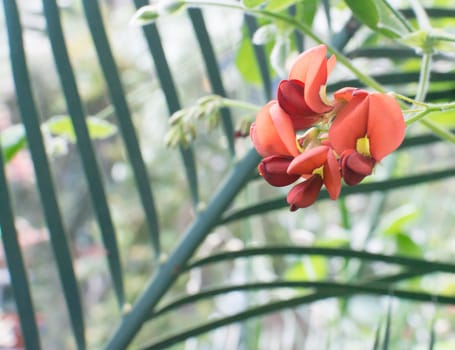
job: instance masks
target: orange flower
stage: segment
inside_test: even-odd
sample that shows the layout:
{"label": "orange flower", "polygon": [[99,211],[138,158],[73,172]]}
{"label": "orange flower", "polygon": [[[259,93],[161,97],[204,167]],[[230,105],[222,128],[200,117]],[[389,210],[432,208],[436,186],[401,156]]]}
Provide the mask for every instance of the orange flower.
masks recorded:
{"label": "orange flower", "polygon": [[291,119],[287,113],[280,108],[276,100],[273,100],[266,104],[259,112],[256,117],[256,121],[252,125],[250,131],[250,135],[253,143],[257,151],[261,156],[266,157],[274,155],[291,156],[295,156],[299,154],[296,142],[296,134]]}
{"label": "orange flower", "polygon": [[329,196],[333,199],[338,198],[341,188],[341,178],[339,164],[332,149],[325,145],[321,145],[306,151],[298,156],[290,163],[287,170],[288,174],[298,174],[306,180],[297,185],[288,193],[287,200],[291,207],[290,209],[293,211],[299,208],[304,208],[314,203],[318,195],[323,184],[326,186]]}
{"label": "orange flower", "polygon": [[342,104],[329,130],[329,143],[341,158],[341,171],[346,183],[350,185],[356,184],[372,172],[374,165],[400,146],[405,136],[405,124],[401,110],[397,102],[392,96],[380,93],[370,93],[366,91],[352,88],[344,88],[335,93],[335,99]]}
{"label": "orange flower", "polygon": [[325,102],[320,95],[325,93],[324,89],[327,81],[327,77],[333,68],[336,62],[336,57],[332,55],[328,60],[327,57],[327,49],[325,45],[320,45],[302,53],[296,60],[291,68],[288,80],[284,80],[280,82],[277,96],[279,105],[290,115],[295,129],[300,130],[311,126],[320,120],[323,114],[329,112],[333,107]]}

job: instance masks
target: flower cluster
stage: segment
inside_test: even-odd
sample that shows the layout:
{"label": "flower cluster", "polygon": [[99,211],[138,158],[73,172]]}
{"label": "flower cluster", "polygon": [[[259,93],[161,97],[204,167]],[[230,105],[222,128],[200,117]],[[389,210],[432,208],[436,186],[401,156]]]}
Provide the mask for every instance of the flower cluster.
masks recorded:
{"label": "flower cluster", "polygon": [[263,158],[258,168],[259,172],[268,183],[274,186],[286,186],[303,179],[288,192],[287,198],[291,211],[307,207],[315,202],[323,184],[332,200],[338,198],[341,188],[342,178],[347,185],[356,185],[373,172],[373,167],[402,143],[405,133],[405,124],[401,110],[395,99],[390,95],[346,87],[335,92],[333,101],[329,101],[325,93],[327,78],[334,67],[337,58],[333,55],[327,59],[327,49],[323,44],[302,53],[293,64],[287,80],[282,80],[278,86],[277,99],[269,102],[259,111],[250,131],[252,141],[257,151]]}

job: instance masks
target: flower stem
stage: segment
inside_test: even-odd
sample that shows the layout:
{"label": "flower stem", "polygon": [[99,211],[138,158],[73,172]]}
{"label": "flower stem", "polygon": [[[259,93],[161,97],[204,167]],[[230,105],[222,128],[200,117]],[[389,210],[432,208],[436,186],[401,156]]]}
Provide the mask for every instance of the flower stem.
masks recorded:
{"label": "flower stem", "polygon": [[406,120],[406,125],[408,126],[416,122],[416,121],[420,121],[427,115],[432,112],[428,109],[425,110],[412,116]]}
{"label": "flower stem", "polygon": [[424,102],[429,87],[431,70],[432,58],[432,53],[424,53],[422,57],[421,69],[420,72],[418,89],[415,98],[416,101],[420,102]]}
{"label": "flower stem", "polygon": [[446,130],[442,128],[431,120],[426,120],[424,119],[420,121],[420,122],[429,129],[435,134],[441,138],[450,142],[455,143],[455,135],[448,130]]}
{"label": "flower stem", "polygon": [[[391,92],[392,95],[396,98],[414,105],[420,106],[426,108],[428,108],[428,104],[414,99],[408,97],[395,92]],[[418,111],[420,111],[419,109]]]}
{"label": "flower stem", "polygon": [[260,108],[260,106],[240,100],[226,98],[222,97],[221,102],[224,107],[228,107],[239,108],[252,111],[253,112],[258,112]]}
{"label": "flower stem", "polygon": [[450,102],[452,103],[429,104],[415,103],[418,104],[423,105],[425,109],[407,119],[406,121],[406,125],[408,126],[418,121],[422,121],[423,118],[427,115],[434,112],[443,112],[448,111],[455,110],[455,102]]}
{"label": "flower stem", "polygon": [[383,1],[383,4],[393,13],[397,20],[401,22],[404,27],[409,31],[407,32],[413,32],[414,30],[412,27],[403,15],[393,6],[387,1]]}

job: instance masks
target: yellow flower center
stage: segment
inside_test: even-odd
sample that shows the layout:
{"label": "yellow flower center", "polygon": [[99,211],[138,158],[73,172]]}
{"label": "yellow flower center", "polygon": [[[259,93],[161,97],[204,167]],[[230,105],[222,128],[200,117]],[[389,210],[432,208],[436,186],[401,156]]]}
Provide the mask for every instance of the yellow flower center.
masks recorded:
{"label": "yellow flower center", "polygon": [[322,166],[313,170],[312,174],[315,175],[317,174],[318,175],[322,178],[323,178],[323,170],[324,166]]}
{"label": "yellow flower center", "polygon": [[360,154],[364,156],[370,157],[371,156],[370,149],[370,144],[369,140],[367,136],[365,136],[365,137],[357,139],[356,144],[356,151]]}

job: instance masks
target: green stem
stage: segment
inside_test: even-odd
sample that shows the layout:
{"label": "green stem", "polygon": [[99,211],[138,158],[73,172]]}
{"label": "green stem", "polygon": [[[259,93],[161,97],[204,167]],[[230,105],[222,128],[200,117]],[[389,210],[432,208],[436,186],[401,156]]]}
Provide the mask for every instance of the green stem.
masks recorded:
{"label": "green stem", "polygon": [[428,103],[426,103],[413,99],[401,94],[395,92],[391,92],[392,95],[396,98],[414,105],[420,106],[424,108],[428,108]]}
{"label": "green stem", "polygon": [[[150,318],[159,316],[184,305],[199,301],[213,298],[213,297],[232,292],[243,291],[260,291],[284,288],[307,289],[307,288],[316,289],[316,293],[321,292],[325,292],[334,285],[341,288],[355,285],[363,287],[376,288],[386,288],[392,283],[401,281],[434,273],[434,270],[409,270],[400,273],[372,279],[355,283],[349,283],[318,281],[301,281],[277,280],[270,282],[258,282],[232,285],[205,290],[196,294],[186,295],[167,304],[155,312],[150,314]],[[340,295],[334,291],[332,297],[339,297]],[[386,289],[390,291],[390,287]],[[451,299],[453,300],[455,304],[455,299]]]}
{"label": "green stem", "polygon": [[406,19],[394,6],[390,5],[390,3],[386,0],[382,0],[383,4],[394,14],[398,21],[400,21],[403,25],[410,33],[414,31],[414,30],[410,24]]}
{"label": "green stem", "polygon": [[261,106],[260,106],[240,100],[226,98],[219,96],[222,104],[225,107],[241,108],[242,109],[249,110],[256,113],[260,110]]}
{"label": "green stem", "polygon": [[354,66],[346,56],[333,46],[321,39],[309,26],[302,22],[300,22],[293,18],[279,13],[275,13],[260,9],[252,8],[253,9],[246,8],[238,2],[234,1],[198,0],[186,0],[186,6],[194,6],[198,7],[203,6],[212,6],[221,7],[239,10],[252,15],[278,21],[290,25],[299,30],[315,41],[316,43],[325,44],[329,52],[335,55],[338,61],[351,71],[358,79],[368,86],[380,92],[385,92],[384,87],[374,79],[365,74]]}
{"label": "green stem", "polygon": [[138,297],[132,310],[124,316],[121,322],[111,338],[104,349],[115,350],[126,349],[128,345],[139,330],[146,319],[149,312],[154,309],[157,304],[178,276],[181,270],[210,231],[219,221],[222,215],[233,201],[236,195],[244,186],[259,162],[260,158],[255,150],[251,150],[242,160],[238,162],[219,189],[214,195],[206,210],[200,213],[183,236],[182,240],[174,251],[162,265],[145,289],[142,295]]}
{"label": "green stem", "polygon": [[[312,303],[316,301],[332,298],[335,294],[339,296],[347,296],[359,294],[376,295],[390,295],[397,298],[423,302],[433,302],[436,300],[438,304],[454,305],[455,298],[443,295],[437,295],[421,292],[411,291],[400,289],[392,289],[387,286],[383,287],[374,285],[350,284],[342,284],[334,282],[294,282],[294,286],[317,288],[318,292],[310,294],[302,295],[286,300],[277,301],[251,308],[247,310],[202,324],[170,336],[160,341],[146,345],[141,349],[160,349],[167,348],[181,341],[210,331],[217,328],[230,324],[266,314],[286,308],[295,307],[300,305]],[[264,283],[264,285],[257,284],[256,287],[261,287],[266,288],[268,284]]]}
{"label": "green stem", "polygon": [[408,126],[416,122],[417,121],[421,121],[422,119],[423,118],[431,112],[429,109],[427,109],[419,113],[412,116],[406,120],[406,125]]}
{"label": "green stem", "polygon": [[431,120],[426,120],[424,119],[420,121],[420,122],[429,129],[435,134],[441,138],[450,142],[455,143],[455,135],[448,130],[446,130],[442,128]]}
{"label": "green stem", "polygon": [[[410,117],[406,120],[406,125],[408,126],[417,121],[419,121],[424,122],[423,118],[427,115],[434,112],[443,112],[448,111],[455,110],[455,102],[449,102],[451,103],[433,104],[426,104],[426,109]],[[447,131],[443,130],[447,133],[449,132]]]}
{"label": "green stem", "polygon": [[234,259],[266,255],[267,256],[297,255],[302,256],[322,256],[330,258],[337,257],[348,259],[358,259],[362,261],[377,262],[399,265],[403,267],[417,269],[424,271],[434,271],[452,273],[455,271],[455,264],[446,262],[431,261],[429,260],[397,255],[390,255],[380,254],[346,248],[341,248],[297,246],[282,245],[284,246],[277,246],[267,247],[269,246],[247,248],[237,251],[226,251],[211,255],[192,262],[182,268],[184,272],[196,267],[200,267],[216,263],[231,261]]}
{"label": "green stem", "polygon": [[415,98],[416,101],[420,102],[424,101],[429,88],[430,80],[431,69],[432,57],[432,53],[424,53],[422,57],[421,68],[420,72],[418,89]]}
{"label": "green stem", "polygon": [[420,1],[421,0],[411,0],[411,5],[416,17],[419,27],[419,29],[424,30],[428,30],[432,29],[430,21],[428,16],[423,6]]}
{"label": "green stem", "polygon": [[339,209],[341,217],[342,227],[346,230],[350,230],[351,228],[350,214],[347,206],[345,198],[340,198],[338,201]]}

